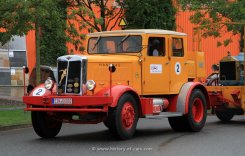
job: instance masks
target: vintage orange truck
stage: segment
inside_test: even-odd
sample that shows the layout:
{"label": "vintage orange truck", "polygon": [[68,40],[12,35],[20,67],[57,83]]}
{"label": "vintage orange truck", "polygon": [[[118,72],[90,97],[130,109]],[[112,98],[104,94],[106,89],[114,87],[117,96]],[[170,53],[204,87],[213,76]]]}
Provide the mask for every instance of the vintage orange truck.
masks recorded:
{"label": "vintage orange truck", "polygon": [[153,119],[168,118],[171,127],[177,131],[200,131],[205,125],[207,114],[207,110],[210,106],[209,95],[204,85],[198,81],[205,76],[204,52],[187,52],[187,34],[173,31],[149,29],[140,29],[138,30],[121,30],[92,33],[87,35],[86,45],[86,52],[82,55],[70,55],[62,56],[57,59],[57,68],[58,78],[57,82],[49,78],[42,84],[33,89],[31,93],[23,97],[23,100],[26,105],[25,111],[31,111],[32,124],[35,131],[41,138],[51,138],[56,136],[59,132],[63,122],[79,124],[90,124],[104,122],[105,126],[109,128],[111,134],[120,139],[129,139],[134,135],[139,117]]}

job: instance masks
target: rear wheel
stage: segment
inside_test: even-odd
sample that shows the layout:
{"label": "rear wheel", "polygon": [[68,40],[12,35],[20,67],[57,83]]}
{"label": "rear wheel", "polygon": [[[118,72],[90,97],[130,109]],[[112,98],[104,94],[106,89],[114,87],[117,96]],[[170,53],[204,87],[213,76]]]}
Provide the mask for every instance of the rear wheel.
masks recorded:
{"label": "rear wheel", "polygon": [[234,114],[234,112],[230,111],[232,110],[227,109],[222,111],[220,110],[215,110],[215,113],[218,118],[222,121],[224,122],[228,122],[233,118]]}
{"label": "rear wheel", "polygon": [[188,114],[185,115],[181,117],[175,117],[169,118],[169,123],[172,128],[173,129],[177,131],[187,131],[187,130],[196,132],[201,130],[204,126],[206,121],[207,114],[206,105],[206,100],[203,94],[200,89],[197,89],[193,90],[189,100],[188,109]]}
{"label": "rear wheel", "polygon": [[138,115],[137,104],[135,99],[131,94],[127,93],[123,95],[122,95],[118,102],[118,106],[110,111],[109,112],[108,118],[106,124],[106,126],[109,127],[110,132],[118,138],[121,139],[126,140],[124,139],[129,139],[134,135],[136,128],[138,120]]}
{"label": "rear wheel", "polygon": [[61,128],[63,122],[55,120],[50,117],[46,112],[32,112],[31,115],[32,121],[32,125],[37,135],[43,138],[52,138],[56,136],[59,132]]}
{"label": "rear wheel", "polygon": [[206,100],[204,94],[198,89],[194,89],[196,90],[193,90],[192,94],[190,97],[189,101],[189,105],[187,117],[188,123],[188,127],[190,131],[194,131],[196,132],[201,130],[204,126],[206,122],[207,112],[206,104]]}

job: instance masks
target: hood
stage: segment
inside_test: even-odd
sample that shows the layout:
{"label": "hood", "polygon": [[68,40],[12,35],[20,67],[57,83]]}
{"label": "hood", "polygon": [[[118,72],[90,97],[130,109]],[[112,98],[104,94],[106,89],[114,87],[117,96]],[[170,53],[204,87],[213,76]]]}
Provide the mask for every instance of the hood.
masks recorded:
{"label": "hood", "polygon": [[139,58],[138,56],[128,55],[89,55],[87,56],[86,56],[88,60],[87,73],[87,80],[94,80],[96,83],[96,88],[95,92],[105,87],[109,87],[110,81],[110,77],[109,66],[110,64],[114,64],[116,68],[116,70],[112,75],[112,84],[115,85],[127,85],[133,87],[133,86],[136,82],[134,82],[134,77],[135,73],[140,73],[141,71],[141,65],[139,62]]}

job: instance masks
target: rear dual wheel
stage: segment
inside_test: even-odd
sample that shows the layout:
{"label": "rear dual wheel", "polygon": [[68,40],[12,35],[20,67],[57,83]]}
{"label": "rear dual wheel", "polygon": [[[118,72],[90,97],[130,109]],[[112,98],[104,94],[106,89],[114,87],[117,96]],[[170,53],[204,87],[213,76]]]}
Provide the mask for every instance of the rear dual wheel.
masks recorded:
{"label": "rear dual wheel", "polygon": [[207,103],[204,95],[201,90],[197,89],[193,90],[189,99],[188,110],[188,114],[185,115],[180,117],[174,117],[168,118],[170,126],[175,130],[178,131],[192,131],[197,132],[201,130],[204,126],[206,121],[207,113],[207,109],[206,107]]}

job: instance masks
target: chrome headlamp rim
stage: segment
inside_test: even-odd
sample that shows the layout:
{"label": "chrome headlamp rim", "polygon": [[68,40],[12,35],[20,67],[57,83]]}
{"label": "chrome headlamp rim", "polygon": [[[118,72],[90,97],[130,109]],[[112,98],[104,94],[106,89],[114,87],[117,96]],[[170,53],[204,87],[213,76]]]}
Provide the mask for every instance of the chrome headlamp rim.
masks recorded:
{"label": "chrome headlamp rim", "polygon": [[88,80],[86,83],[86,87],[89,91],[93,91],[95,89],[96,85],[95,81],[91,80]]}
{"label": "chrome headlamp rim", "polygon": [[53,88],[54,84],[54,83],[51,77],[48,77],[45,81],[44,86],[46,89],[51,90]]}

